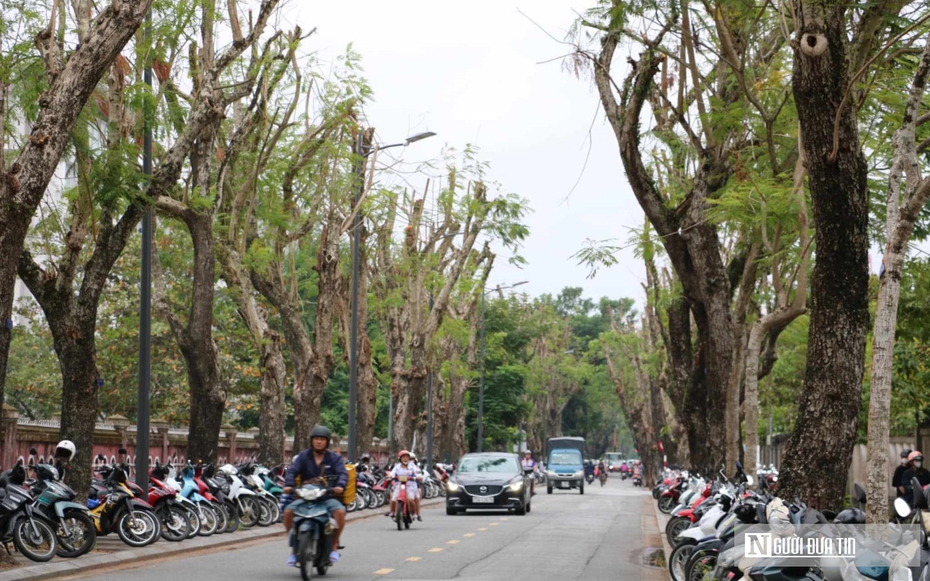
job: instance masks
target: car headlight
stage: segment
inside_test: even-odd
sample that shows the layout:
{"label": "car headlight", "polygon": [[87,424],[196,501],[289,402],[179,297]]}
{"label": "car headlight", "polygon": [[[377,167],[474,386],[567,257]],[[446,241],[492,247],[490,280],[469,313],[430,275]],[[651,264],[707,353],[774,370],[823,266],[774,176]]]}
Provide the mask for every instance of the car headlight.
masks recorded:
{"label": "car headlight", "polygon": [[457,483],[450,481],[447,484],[447,486],[448,492],[457,493],[460,487]]}
{"label": "car headlight", "polygon": [[579,470],[575,472],[574,476],[577,477],[582,477],[584,476],[584,472],[583,470]]}
{"label": "car headlight", "polygon": [[546,471],[547,476],[556,477],[557,475],[557,473],[553,471],[549,470]]}
{"label": "car headlight", "polygon": [[518,492],[523,489],[523,483],[521,480],[510,485],[509,487],[511,491]]}

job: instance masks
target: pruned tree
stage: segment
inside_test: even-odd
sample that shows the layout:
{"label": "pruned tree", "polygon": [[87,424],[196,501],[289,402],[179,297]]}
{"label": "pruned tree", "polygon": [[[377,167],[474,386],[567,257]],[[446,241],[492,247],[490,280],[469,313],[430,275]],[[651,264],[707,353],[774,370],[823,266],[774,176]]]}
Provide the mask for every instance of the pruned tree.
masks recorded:
{"label": "pruned tree", "polygon": [[[153,0],[112,0],[93,19],[90,0],[77,0],[72,3],[77,30],[69,30],[65,3],[55,0],[49,12],[48,25],[35,36],[35,45],[44,65],[44,75],[38,78],[27,76],[16,78],[13,69],[26,47],[13,45],[12,21],[0,26],[0,35],[7,45],[0,67],[0,225],[0,371],[0,402],[2,404],[12,330],[14,288],[29,227],[65,150],[72,141],[73,130],[86,103],[142,22]],[[38,110],[29,113],[7,107],[10,93],[38,91]],[[70,52],[66,49],[65,39],[77,36],[76,48]],[[26,128],[23,135],[7,134],[7,128],[18,126]],[[26,83],[36,83],[38,87],[11,86],[14,79]],[[69,423],[67,434],[81,429]],[[12,13],[4,10],[4,20]],[[88,331],[73,329],[71,333]]]}
{"label": "pruned tree", "polygon": [[885,233],[887,240],[881,270],[872,345],[871,388],[868,422],[868,496],[867,511],[869,523],[886,523],[888,516],[889,468],[888,450],[891,401],[893,360],[902,271],[910,238],[919,215],[930,197],[930,178],[923,177],[918,148],[916,131],[930,67],[930,42],[925,41],[918,67],[913,78],[901,125],[895,133],[893,163],[890,171],[887,195]]}
{"label": "pruned tree", "polygon": [[[479,237],[501,240],[505,246],[516,248],[528,233],[520,221],[526,211],[525,201],[511,194],[492,198],[484,181],[464,181],[461,174],[482,178],[483,167],[466,166],[462,172],[451,166],[446,185],[437,196],[436,221],[425,215],[425,203],[429,189],[428,184],[422,198],[388,193],[378,232],[376,259],[376,276],[371,286],[378,299],[378,311],[391,363],[392,393],[396,403],[393,438],[399,446],[408,447],[412,444],[424,396],[429,365],[428,348],[448,311],[451,298]],[[395,246],[393,234],[400,211],[407,221],[402,241]],[[473,163],[472,152],[466,151],[466,164]],[[434,283],[435,287],[431,301],[429,295]]]}

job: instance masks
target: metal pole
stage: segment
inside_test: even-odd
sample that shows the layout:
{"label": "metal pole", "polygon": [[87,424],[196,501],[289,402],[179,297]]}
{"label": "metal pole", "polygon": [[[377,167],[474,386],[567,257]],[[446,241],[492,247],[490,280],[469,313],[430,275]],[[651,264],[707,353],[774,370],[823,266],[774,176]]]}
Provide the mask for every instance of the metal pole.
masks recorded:
{"label": "metal pole", "polygon": [[[146,491],[149,483],[148,470],[150,415],[151,351],[151,264],[153,229],[152,211],[150,207],[145,213],[142,222],[142,244],[140,296],[139,361],[139,374],[135,470],[137,484]],[[143,172],[147,177],[152,175],[152,145],[151,112],[147,108],[143,113]],[[147,54],[147,63],[144,72],[144,81],[150,89],[152,85],[151,62]],[[147,41],[151,38],[151,10],[147,13],[144,33]]]}
{"label": "metal pole", "polygon": [[[427,381],[427,410],[426,461],[425,467],[428,471],[432,465],[433,451],[433,380],[432,365],[430,364]],[[430,311],[432,311],[434,302],[431,292],[428,298],[430,298],[429,305]]]}
{"label": "metal pole", "polygon": [[[348,460],[354,463],[357,453],[357,427],[356,422],[357,388],[358,340],[358,295],[359,289],[361,212],[358,208],[353,215],[353,249],[351,295],[350,367],[348,434]],[[358,184],[355,194],[353,209],[358,207],[364,187],[364,165],[362,133],[359,129],[356,145],[357,164],[356,168]]]}
{"label": "metal pole", "polygon": [[388,429],[388,436],[387,438],[390,446],[392,442],[393,430],[393,396],[392,392],[389,387],[389,406]]}
{"label": "metal pole", "polygon": [[479,391],[479,397],[477,447],[479,453],[483,451],[483,418],[484,396],[485,355],[485,294],[482,288],[481,307],[481,329],[480,333],[481,351],[481,369]]}

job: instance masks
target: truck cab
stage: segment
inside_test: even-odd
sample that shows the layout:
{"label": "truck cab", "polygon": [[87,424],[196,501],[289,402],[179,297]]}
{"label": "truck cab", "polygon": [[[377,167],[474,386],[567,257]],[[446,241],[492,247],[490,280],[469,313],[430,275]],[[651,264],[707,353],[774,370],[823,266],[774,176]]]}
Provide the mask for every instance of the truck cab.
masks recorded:
{"label": "truck cab", "polygon": [[583,457],[585,440],[579,437],[560,437],[547,440],[547,461],[546,465],[547,487],[547,493],[551,494],[555,488],[562,489],[579,489],[580,494],[584,494],[584,462]]}

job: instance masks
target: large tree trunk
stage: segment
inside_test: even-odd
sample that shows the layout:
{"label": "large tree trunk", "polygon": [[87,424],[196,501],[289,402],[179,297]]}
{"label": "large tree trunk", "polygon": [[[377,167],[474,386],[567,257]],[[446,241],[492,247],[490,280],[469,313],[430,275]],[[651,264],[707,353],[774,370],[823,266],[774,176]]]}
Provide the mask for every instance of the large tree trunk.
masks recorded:
{"label": "large tree trunk", "polygon": [[[179,217],[183,220],[191,235],[194,253],[192,291],[188,321],[185,326],[173,311],[167,301],[165,281],[156,255],[153,259],[155,280],[154,304],[160,315],[168,321],[185,362],[190,389],[190,420],[188,442],[188,457],[196,461],[212,462],[216,454],[228,390],[228,386],[222,372],[220,358],[212,333],[214,293],[214,276],[215,266],[212,212],[199,213],[189,209],[179,210]],[[165,208],[163,200],[158,200],[159,206]]]}
{"label": "large tree trunk", "polygon": [[[45,59],[50,86],[39,98],[39,111],[23,149],[15,161],[8,167],[0,144],[0,234],[0,405],[3,401],[10,343],[12,338],[12,314],[17,272],[29,226],[70,138],[74,126],[88,99],[100,80],[137,29],[151,6],[152,0],[136,0],[132,2],[109,2],[94,21],[94,29],[85,33],[65,62],[57,50],[56,30],[50,28],[40,33],[36,40]],[[0,126],[0,143],[7,142],[6,132]],[[5,99],[5,90],[0,96]]]}
{"label": "large tree trunk", "polygon": [[800,496],[811,506],[823,509],[842,506],[847,474],[857,430],[868,323],[868,230],[867,164],[859,143],[855,110],[847,105],[838,118],[838,151],[834,151],[834,120],[850,81],[847,59],[846,8],[839,5],[815,5],[798,1],[796,15],[798,23],[799,49],[795,51],[793,86],[807,164],[816,231],[816,263],[812,275],[811,317],[806,374],[797,421],[787,449],[779,482],[780,495],[788,497]]}
{"label": "large tree trunk", "polygon": [[426,347],[425,343],[427,339],[423,334],[414,334],[409,351],[410,358],[408,364],[402,367],[392,383],[396,403],[393,438],[399,447],[412,447],[414,433],[420,412],[421,401],[425,395],[426,380],[427,372]]}
{"label": "large tree trunk", "polygon": [[[874,326],[868,430],[868,495],[867,510],[869,523],[886,523],[888,518],[889,474],[889,431],[896,323],[903,265],[907,255],[907,247],[916,219],[930,195],[930,179],[921,179],[916,146],[916,124],[930,66],[930,44],[926,44],[913,81],[902,124],[895,136],[895,156],[890,175],[886,213],[886,235],[888,239],[883,260]],[[906,174],[906,181],[902,184],[902,174]]]}

